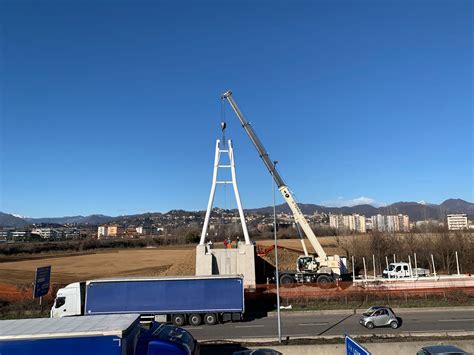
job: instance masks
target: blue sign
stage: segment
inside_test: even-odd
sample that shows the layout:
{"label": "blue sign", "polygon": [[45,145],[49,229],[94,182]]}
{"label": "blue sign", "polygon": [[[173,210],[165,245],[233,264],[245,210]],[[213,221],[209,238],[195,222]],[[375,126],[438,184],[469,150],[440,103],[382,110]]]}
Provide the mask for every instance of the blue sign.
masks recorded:
{"label": "blue sign", "polygon": [[50,286],[51,266],[47,266],[45,267],[41,267],[37,268],[34,286],[34,298],[42,297],[48,293]]}
{"label": "blue sign", "polygon": [[345,335],[345,341],[346,355],[371,355],[371,353],[363,347],[348,335]]}

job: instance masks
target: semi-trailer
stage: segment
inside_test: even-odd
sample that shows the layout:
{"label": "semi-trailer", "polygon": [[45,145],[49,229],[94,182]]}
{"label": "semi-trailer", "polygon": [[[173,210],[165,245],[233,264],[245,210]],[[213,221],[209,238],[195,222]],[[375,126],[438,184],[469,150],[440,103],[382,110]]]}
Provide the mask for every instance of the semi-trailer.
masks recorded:
{"label": "semi-trailer", "polygon": [[235,276],[223,275],[211,276],[117,278],[93,280],[73,283],[58,290],[55,301],[51,310],[51,318],[86,315],[131,313],[143,316],[153,316],[162,321],[170,321],[177,326],[183,326],[188,323],[195,326],[203,322],[209,325],[213,325],[224,320],[241,320],[245,310],[243,276],[239,275]]}
{"label": "semi-trailer", "polygon": [[54,354],[85,355],[95,354],[112,355],[198,355],[200,351],[199,345],[190,333],[183,329],[170,325],[161,324],[153,322],[149,329],[141,328],[139,321],[141,316],[134,314],[123,314],[119,315],[98,315],[87,317],[66,317],[59,319],[44,318],[12,320],[0,320],[0,355],[50,355]]}

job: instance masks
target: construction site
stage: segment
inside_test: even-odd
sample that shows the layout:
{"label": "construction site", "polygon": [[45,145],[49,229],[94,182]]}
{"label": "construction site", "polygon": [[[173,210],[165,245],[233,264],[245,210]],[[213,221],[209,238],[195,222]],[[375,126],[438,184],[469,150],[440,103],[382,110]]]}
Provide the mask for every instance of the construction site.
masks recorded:
{"label": "construction site", "polygon": [[[49,297],[53,299],[55,290],[69,283],[102,277],[243,275],[244,285],[250,298],[263,308],[270,309],[276,307],[275,296],[278,287],[283,308],[314,303],[320,300],[341,302],[348,305],[361,300],[366,303],[375,296],[389,303],[391,299],[427,298],[432,295],[448,300],[447,294],[455,292],[465,294],[468,298],[474,293],[474,278],[463,267],[463,255],[454,250],[448,256],[455,272],[448,275],[438,272],[435,258],[427,256],[417,262],[416,253],[406,253],[400,257],[387,251],[385,258],[366,255],[361,257],[354,253],[349,255],[347,246],[336,237],[316,237],[313,231],[298,205],[293,194],[276,169],[276,161],[272,161],[250,124],[243,115],[232,95],[231,90],[222,94],[222,104],[229,104],[273,179],[278,190],[291,209],[298,234],[295,239],[279,240],[266,240],[255,242],[250,239],[238,187],[234,151],[231,139],[226,139],[227,124],[223,118],[220,126],[222,137],[216,140],[210,193],[205,217],[198,246],[147,248],[139,250],[117,250],[105,252],[79,253],[75,255],[47,254],[35,256],[18,256],[2,263],[0,270],[0,298],[7,300],[27,299],[31,293],[30,286],[34,271],[40,265],[47,264],[52,266],[52,286]],[[232,187],[239,218],[242,238],[236,241],[213,242],[208,233],[210,216],[212,212],[216,190],[226,184]]]}

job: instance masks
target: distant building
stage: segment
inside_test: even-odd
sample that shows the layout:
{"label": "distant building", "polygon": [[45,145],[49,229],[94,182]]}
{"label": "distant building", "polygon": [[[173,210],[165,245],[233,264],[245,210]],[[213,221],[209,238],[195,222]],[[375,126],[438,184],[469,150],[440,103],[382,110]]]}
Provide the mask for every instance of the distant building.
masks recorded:
{"label": "distant building", "polygon": [[25,231],[14,231],[11,233],[11,237],[14,239],[27,237],[28,235],[29,234]]}
{"label": "distant building", "polygon": [[372,219],[370,218],[366,218],[366,231],[372,231],[373,229]]}
{"label": "distant building", "polygon": [[329,218],[330,222],[330,227],[337,229],[346,229],[350,231],[355,231],[361,233],[366,233],[366,220],[365,216],[356,214],[350,215],[341,215],[343,214],[338,215],[330,214]]}
{"label": "distant building", "polygon": [[38,235],[45,239],[49,239],[57,236],[57,232],[54,229],[50,228],[34,228],[31,232],[32,235]]}
{"label": "distant building", "polygon": [[447,217],[448,230],[459,230],[466,229],[468,228],[468,224],[467,215],[465,214],[448,214]]}
{"label": "distant building", "polygon": [[121,227],[117,225],[111,225],[109,226],[103,225],[98,227],[97,234],[99,240],[103,237],[115,237],[124,233],[124,229]]}
{"label": "distant building", "polygon": [[364,215],[354,214],[353,216],[354,220],[354,224],[355,230],[361,233],[366,233],[367,229],[366,228],[366,218]]}
{"label": "distant building", "polygon": [[405,232],[409,232],[410,230],[410,222],[409,217],[410,216],[406,215],[399,214],[398,217],[400,230]]}
{"label": "distant building", "polygon": [[409,216],[400,214],[398,215],[383,215],[379,214],[371,217],[372,230],[392,232],[398,232],[402,231],[407,232],[410,230],[410,225]]}
{"label": "distant building", "polygon": [[343,215],[341,213],[340,215],[330,214],[329,219],[331,229],[332,228],[338,229],[342,229],[344,225]]}
{"label": "distant building", "polygon": [[0,238],[5,239],[10,236],[13,231],[13,230],[6,229],[2,229],[1,231],[0,229]]}
{"label": "distant building", "polygon": [[97,235],[98,239],[102,239],[100,238],[105,237],[107,236],[107,226],[103,225],[101,226],[99,226],[97,231]]}
{"label": "distant building", "polygon": [[414,224],[415,227],[421,229],[426,229],[443,227],[444,225],[443,223],[437,220],[433,219],[426,219],[428,220],[416,221]]}
{"label": "distant building", "polygon": [[136,233],[140,235],[147,235],[151,233],[151,229],[149,227],[139,226],[135,228]]}
{"label": "distant building", "polygon": [[123,229],[120,226],[116,225],[112,225],[107,227],[107,236],[110,237],[115,237],[123,233]]}

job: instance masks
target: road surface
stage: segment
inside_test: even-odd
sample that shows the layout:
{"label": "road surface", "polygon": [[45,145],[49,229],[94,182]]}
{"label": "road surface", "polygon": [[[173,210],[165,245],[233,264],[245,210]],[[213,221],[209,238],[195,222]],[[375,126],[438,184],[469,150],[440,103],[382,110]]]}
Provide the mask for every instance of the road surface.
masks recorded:
{"label": "road surface", "polygon": [[[398,312],[397,316],[401,317],[403,322],[401,327],[397,329],[385,328],[367,329],[359,324],[360,315],[349,311],[345,314],[333,314],[327,315],[300,313],[295,314],[287,313],[282,313],[282,337],[299,337],[342,335],[346,333],[351,335],[427,333],[441,332],[455,332],[474,331],[474,309],[461,309],[457,308],[452,310],[406,311]],[[197,340],[218,340],[231,339],[274,338],[277,334],[277,318],[272,316],[244,322],[228,323],[212,326],[202,325],[198,327],[186,327]]]}

